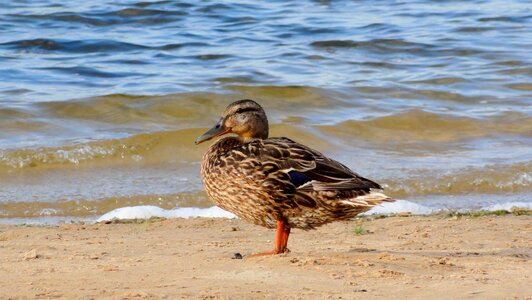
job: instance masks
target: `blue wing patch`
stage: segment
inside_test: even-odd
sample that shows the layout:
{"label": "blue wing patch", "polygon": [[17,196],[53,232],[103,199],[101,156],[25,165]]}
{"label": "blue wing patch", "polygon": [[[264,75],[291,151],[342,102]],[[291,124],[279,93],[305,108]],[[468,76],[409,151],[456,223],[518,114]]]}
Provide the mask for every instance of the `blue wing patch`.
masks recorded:
{"label": "blue wing patch", "polygon": [[297,187],[299,187],[309,182],[313,180],[308,176],[302,173],[295,171],[289,171],[288,174],[290,178],[290,181]]}

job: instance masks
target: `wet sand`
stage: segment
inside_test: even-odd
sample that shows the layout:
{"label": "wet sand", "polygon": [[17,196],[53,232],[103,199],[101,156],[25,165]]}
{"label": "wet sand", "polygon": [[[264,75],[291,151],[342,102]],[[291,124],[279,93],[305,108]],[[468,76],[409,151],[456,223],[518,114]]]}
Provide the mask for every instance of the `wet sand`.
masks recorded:
{"label": "wet sand", "polygon": [[[453,217],[434,215],[375,219],[360,219],[332,224],[313,231],[293,230],[289,244],[291,253],[270,257],[248,258],[246,254],[270,249],[275,232],[237,220],[217,219],[178,219],[126,224],[72,224],[50,227],[0,226],[0,299],[47,299],[54,298],[77,299],[172,299],[176,298],[209,299],[355,299],[359,298],[436,299],[530,299],[532,295],[532,225],[532,216],[511,216]],[[244,259],[232,259],[234,252],[243,253]]]}

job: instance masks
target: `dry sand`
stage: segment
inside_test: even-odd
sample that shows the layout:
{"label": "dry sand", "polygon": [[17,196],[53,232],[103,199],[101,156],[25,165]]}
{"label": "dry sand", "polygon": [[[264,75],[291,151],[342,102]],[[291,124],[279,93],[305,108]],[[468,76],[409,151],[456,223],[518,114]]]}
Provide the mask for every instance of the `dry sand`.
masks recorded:
{"label": "dry sand", "polygon": [[73,224],[51,227],[0,226],[0,299],[45,299],[54,298],[77,299],[173,299],[177,298],[236,299],[377,299],[384,298],[407,299],[530,299],[532,295],[532,266],[531,262],[532,216],[445,217],[437,216],[393,217],[373,220],[365,219],[336,223],[308,232],[293,230],[289,244],[291,253],[276,256],[238,259],[231,259],[234,252],[245,254],[270,249],[275,232],[237,220],[217,219],[177,219],[137,224],[99,224],[93,225]]}

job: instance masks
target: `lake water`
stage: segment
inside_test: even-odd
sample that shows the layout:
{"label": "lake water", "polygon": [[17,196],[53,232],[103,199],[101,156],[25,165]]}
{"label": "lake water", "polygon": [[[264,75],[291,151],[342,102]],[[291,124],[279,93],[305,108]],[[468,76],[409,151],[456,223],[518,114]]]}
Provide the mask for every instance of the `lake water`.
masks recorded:
{"label": "lake water", "polygon": [[253,98],[263,105],[269,114],[273,136],[287,136],[330,155],[361,174],[383,184],[388,195],[435,208],[476,208],[500,203],[532,201],[532,7],[528,1],[234,1],[95,1],[23,0],[0,2],[0,217],[6,222],[15,218],[66,219],[100,215],[114,208],[145,204],[170,209],[178,206],[207,207],[212,205],[204,193],[199,176],[199,160],[208,145],[194,146],[194,139],[214,123],[226,105],[236,99]]}

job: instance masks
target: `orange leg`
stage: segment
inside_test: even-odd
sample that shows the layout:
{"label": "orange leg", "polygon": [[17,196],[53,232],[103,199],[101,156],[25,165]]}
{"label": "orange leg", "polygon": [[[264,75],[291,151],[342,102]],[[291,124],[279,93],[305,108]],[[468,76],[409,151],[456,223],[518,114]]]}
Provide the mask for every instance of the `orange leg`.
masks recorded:
{"label": "orange leg", "polygon": [[282,241],[281,246],[282,252],[289,252],[289,250],[287,247],[288,239],[290,234],[290,230],[292,230],[288,227],[285,227],[282,236]]}
{"label": "orange leg", "polygon": [[277,228],[275,242],[274,246],[275,248],[273,250],[254,254],[249,255],[252,257],[259,256],[272,255],[277,254],[284,253],[289,251],[287,247],[288,240],[290,232],[290,228],[286,227],[286,223],[282,220],[278,220],[277,223]]}

